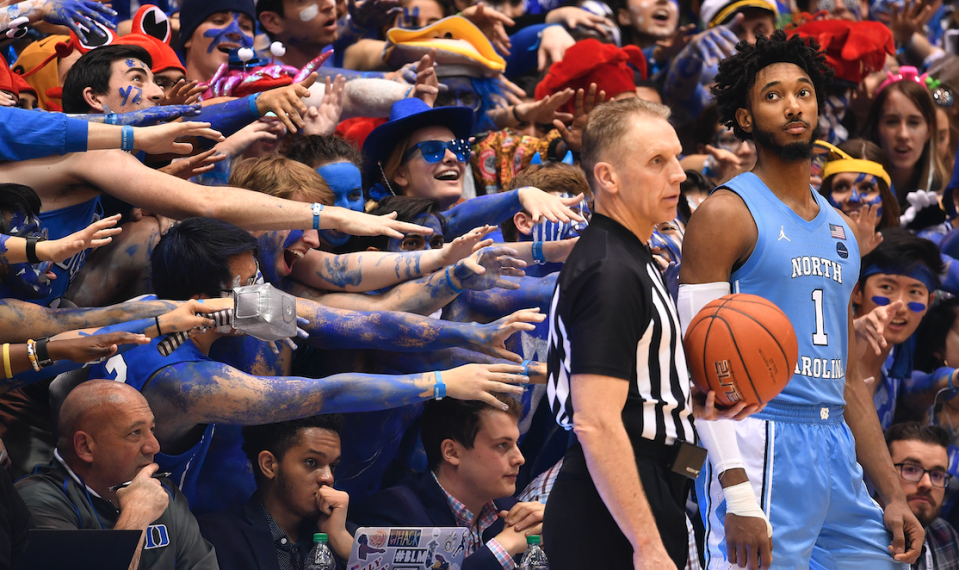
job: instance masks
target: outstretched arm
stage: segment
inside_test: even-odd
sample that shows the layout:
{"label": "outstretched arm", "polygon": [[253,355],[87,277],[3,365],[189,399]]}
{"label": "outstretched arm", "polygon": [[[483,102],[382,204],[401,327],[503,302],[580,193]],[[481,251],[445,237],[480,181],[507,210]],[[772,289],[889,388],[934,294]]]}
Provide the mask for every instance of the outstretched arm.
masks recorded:
{"label": "outstretched arm", "polygon": [[31,338],[35,339],[50,337],[65,331],[103,327],[132,320],[152,318],[175,309],[181,303],[170,301],[133,301],[102,308],[85,308],[53,309],[14,299],[0,299],[0,342],[24,342]]}
{"label": "outstretched arm", "polygon": [[482,248],[444,271],[439,271],[427,277],[401,284],[380,295],[369,295],[354,293],[333,293],[322,296],[318,300],[325,305],[338,308],[369,311],[396,311],[428,315],[442,308],[466,289],[477,291],[485,291],[499,287],[513,289],[519,286],[502,278],[503,274],[518,277],[525,275],[521,269],[526,264],[510,256],[516,252],[508,247]]}
{"label": "outstretched arm", "polygon": [[[432,231],[422,226],[396,221],[394,216],[375,216],[331,206],[323,209],[316,220],[310,204],[282,199],[238,188],[201,186],[151,169],[143,165],[134,157],[122,151],[95,151],[0,165],[0,176],[41,189],[55,189],[78,185],[106,192],[126,202],[172,219],[183,219],[196,216],[211,217],[229,222],[248,230],[293,229],[313,229],[316,221],[320,229],[334,229],[354,235],[385,235],[401,239],[407,232],[426,236]],[[80,191],[68,194],[41,190],[44,211],[75,205],[96,196],[95,190]]]}
{"label": "outstretched arm", "polygon": [[447,238],[459,236],[469,229],[485,224],[498,225],[523,209],[529,211],[534,223],[539,223],[544,218],[554,222],[560,221],[569,222],[571,218],[581,222],[583,218],[569,208],[581,201],[581,197],[567,198],[560,198],[536,188],[525,187],[519,189],[501,193],[482,196],[466,201],[443,213],[447,220]]}
{"label": "outstretched arm", "polygon": [[294,265],[290,277],[306,286],[325,291],[369,292],[393,286],[401,282],[426,276],[448,265],[454,264],[470,255],[476,247],[489,244],[481,239],[494,228],[488,226],[477,228],[440,249],[427,251],[392,253],[382,252],[365,252],[337,255],[315,250],[308,251],[305,257]]}
{"label": "outstretched arm", "polygon": [[505,340],[514,333],[523,330],[532,330],[536,327],[530,322],[541,322],[546,317],[536,309],[523,310],[486,325],[447,322],[399,312],[360,312],[329,308],[321,304],[303,299],[297,299],[297,315],[310,321],[304,328],[310,335],[306,342],[321,349],[364,348],[405,352],[425,351],[458,346],[518,362],[522,361],[521,357],[505,349]]}
{"label": "outstretched arm", "polygon": [[[287,421],[323,413],[372,411],[409,405],[433,398],[436,375],[432,373],[398,376],[359,374],[341,374],[319,379],[289,376],[273,377],[252,376],[220,363],[206,361],[176,364],[162,369],[154,375],[144,392],[155,414],[164,421],[158,422],[156,435],[161,442],[175,439],[184,435],[196,425],[218,422],[237,425],[256,425]],[[441,372],[447,396],[459,399],[477,399],[500,405],[491,392],[522,393],[523,387],[512,385],[525,382],[522,367],[514,365],[487,365],[472,364]],[[191,390],[182,389],[187,384]]]}

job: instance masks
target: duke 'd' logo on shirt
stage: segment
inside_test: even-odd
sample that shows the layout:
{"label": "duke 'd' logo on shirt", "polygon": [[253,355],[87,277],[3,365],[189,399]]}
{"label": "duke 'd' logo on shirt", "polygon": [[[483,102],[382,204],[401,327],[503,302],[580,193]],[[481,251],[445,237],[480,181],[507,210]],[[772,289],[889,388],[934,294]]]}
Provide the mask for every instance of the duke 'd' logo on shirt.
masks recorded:
{"label": "duke 'd' logo on shirt", "polygon": [[163,524],[156,525],[150,525],[147,529],[144,549],[162,548],[168,546],[170,542],[168,534],[167,527]]}

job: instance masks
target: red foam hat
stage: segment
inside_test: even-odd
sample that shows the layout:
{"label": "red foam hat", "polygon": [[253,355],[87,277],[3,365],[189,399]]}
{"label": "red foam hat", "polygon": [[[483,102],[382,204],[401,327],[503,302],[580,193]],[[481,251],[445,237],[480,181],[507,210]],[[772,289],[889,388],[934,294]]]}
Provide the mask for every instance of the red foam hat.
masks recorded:
{"label": "red foam hat", "polygon": [[825,52],[827,64],[835,71],[835,78],[855,83],[861,82],[868,74],[882,69],[885,63],[886,56],[895,54],[895,46],[891,30],[881,22],[867,21],[856,22],[839,19],[835,20],[812,20],[786,30],[789,36],[798,35],[803,38],[814,38]]}
{"label": "red foam hat", "polygon": [[[630,45],[620,49],[614,45],[602,43],[595,39],[590,38],[578,42],[567,50],[562,61],[553,63],[545,78],[536,86],[535,99],[539,100],[567,88],[578,89],[587,89],[591,83],[596,83],[599,90],[605,91],[607,99],[625,92],[635,91],[635,73],[638,71],[643,79],[647,79],[647,65],[644,55],[638,47]],[[570,99],[559,111],[573,113],[574,101]]]}
{"label": "red foam hat", "polygon": [[19,78],[19,76],[13,73],[10,69],[4,57],[0,57],[0,91],[7,91],[19,97],[19,85],[15,78]]}
{"label": "red foam hat", "polygon": [[113,41],[113,45],[134,45],[142,47],[150,54],[152,61],[152,73],[158,73],[168,69],[175,69],[179,70],[185,74],[186,71],[173,49],[168,45],[161,42],[153,37],[137,33],[132,33],[120,37]]}

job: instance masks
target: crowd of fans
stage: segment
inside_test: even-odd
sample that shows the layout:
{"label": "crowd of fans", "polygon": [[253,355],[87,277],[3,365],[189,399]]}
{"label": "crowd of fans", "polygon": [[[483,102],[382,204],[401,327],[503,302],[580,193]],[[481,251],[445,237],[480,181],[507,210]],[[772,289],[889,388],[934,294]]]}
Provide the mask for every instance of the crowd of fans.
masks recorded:
{"label": "crowd of fans", "polygon": [[[70,0],[26,0],[0,9],[0,325],[4,371],[0,394],[0,570],[17,566],[29,529],[144,529],[132,568],[301,568],[315,530],[326,532],[341,563],[349,558],[356,526],[467,526],[467,567],[513,569],[529,534],[540,534],[545,504],[570,438],[544,400],[550,305],[560,269],[590,220],[592,174],[579,168],[585,126],[593,109],[609,100],[636,97],[665,105],[682,144],[683,194],[675,221],[658,225],[649,244],[675,301],[685,224],[711,191],[756,164],[756,145],[727,123],[710,90],[721,60],[777,30],[819,43],[834,75],[819,122],[811,185],[853,221],[864,266],[884,269],[861,275],[853,296],[858,358],[911,508],[927,531],[926,568],[959,568],[959,379],[959,175],[953,171],[959,138],[959,14],[944,0],[580,0],[258,0],[161,0],[156,5]],[[277,303],[295,300],[294,332],[269,338],[239,324],[237,288]],[[693,492],[687,506],[691,568],[699,568],[704,530]]]}

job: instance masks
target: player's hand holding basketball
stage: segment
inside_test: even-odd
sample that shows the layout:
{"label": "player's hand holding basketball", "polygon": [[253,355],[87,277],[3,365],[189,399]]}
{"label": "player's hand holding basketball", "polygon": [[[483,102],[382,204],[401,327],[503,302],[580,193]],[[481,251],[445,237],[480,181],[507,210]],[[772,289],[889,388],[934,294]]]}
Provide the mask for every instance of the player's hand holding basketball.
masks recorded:
{"label": "player's hand holding basketball", "polygon": [[893,540],[889,547],[890,553],[896,561],[911,564],[915,562],[920,554],[920,550],[924,542],[925,533],[923,528],[904,500],[899,500],[886,505],[883,512],[883,521],[886,527],[893,535]]}
{"label": "player's hand holding basketball", "polygon": [[748,405],[744,402],[739,402],[732,406],[726,407],[716,405],[716,392],[712,390],[705,394],[694,382],[690,389],[690,394],[693,407],[693,415],[698,420],[713,421],[723,419],[740,421],[765,409],[765,404],[759,405]]}

